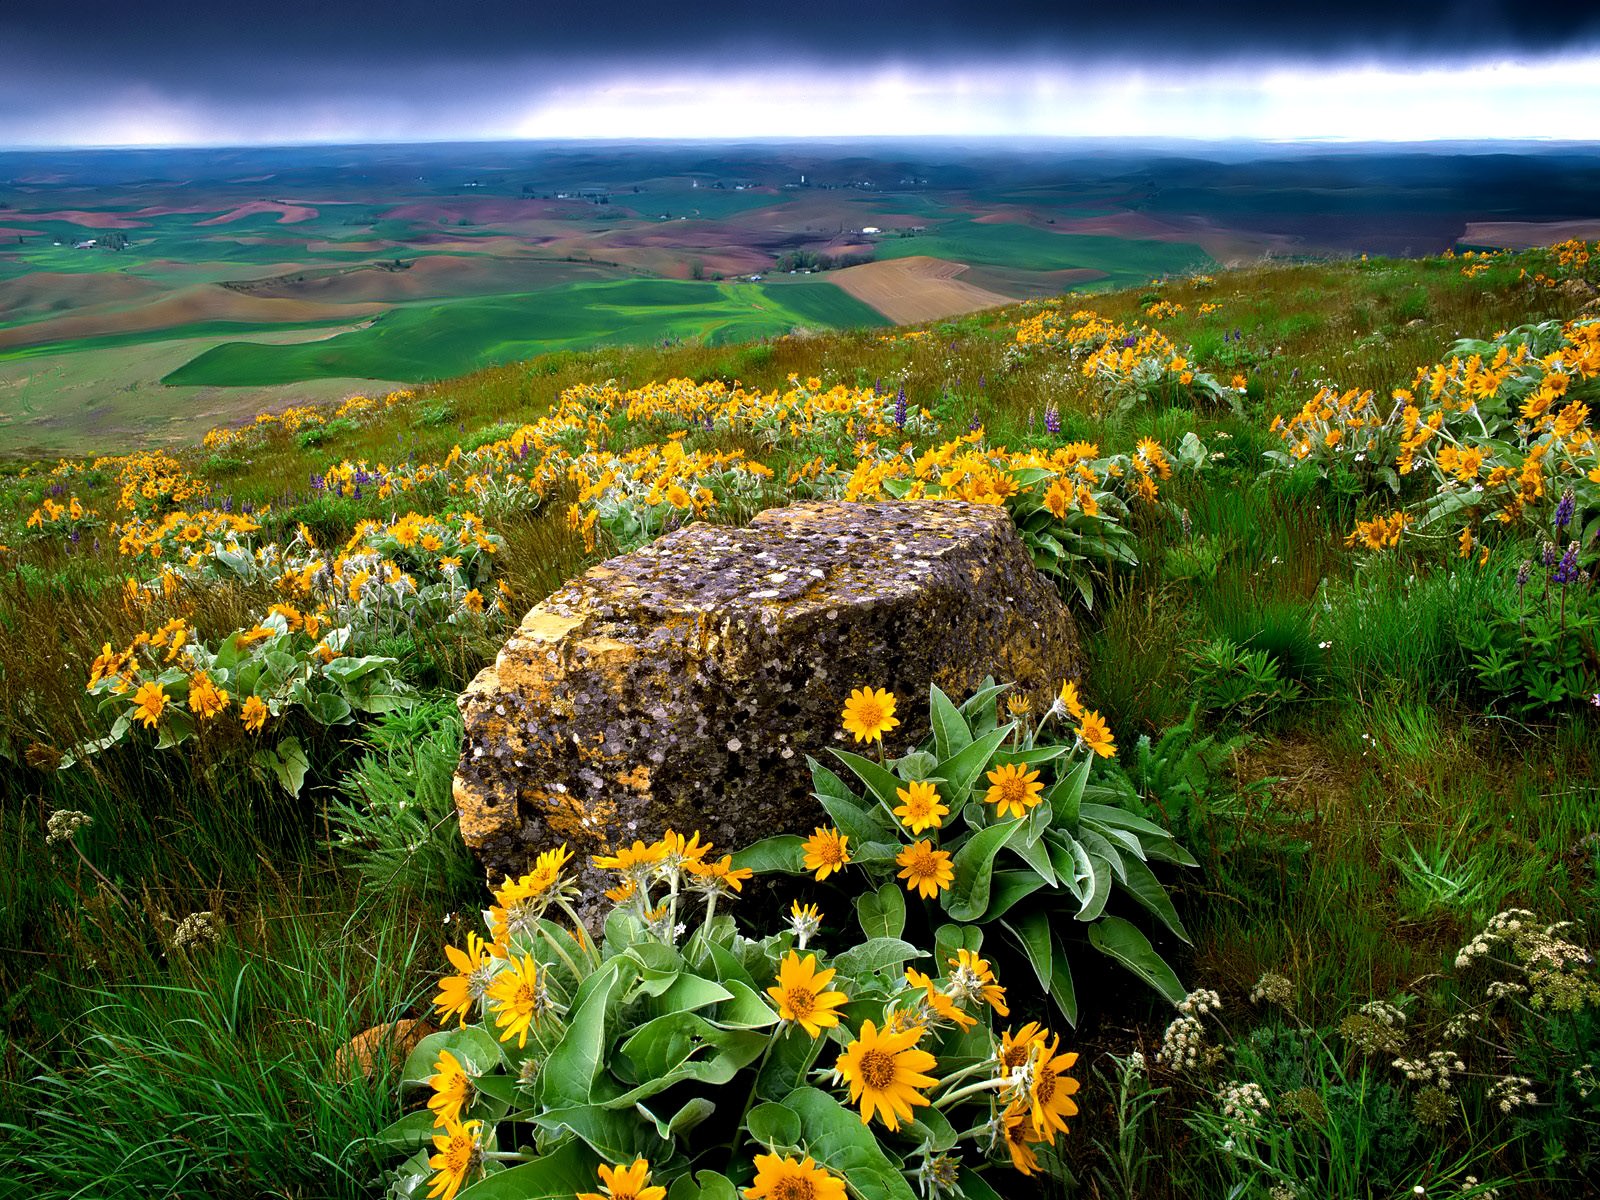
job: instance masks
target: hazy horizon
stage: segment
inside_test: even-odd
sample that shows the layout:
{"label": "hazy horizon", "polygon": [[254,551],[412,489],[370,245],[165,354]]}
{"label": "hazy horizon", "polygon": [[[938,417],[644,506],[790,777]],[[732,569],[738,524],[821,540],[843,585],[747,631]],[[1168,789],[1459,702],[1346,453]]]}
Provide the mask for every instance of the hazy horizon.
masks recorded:
{"label": "hazy horizon", "polygon": [[1375,142],[1592,140],[1600,126],[1600,5],[1514,6],[1489,0],[1409,5],[1353,0],[1333,15],[1258,2],[1213,9],[1166,0],[1143,4],[1134,18],[1099,5],[993,0],[976,21],[961,4],[889,0],[869,8],[818,0],[801,14],[758,12],[728,0],[669,10],[606,11],[498,0],[459,0],[445,19],[425,0],[393,0],[376,14],[366,0],[334,0],[260,21],[254,5],[148,0],[133,19],[107,0],[64,6],[17,0],[0,13],[0,148],[29,149],[377,144],[521,140],[678,140],[935,136]]}

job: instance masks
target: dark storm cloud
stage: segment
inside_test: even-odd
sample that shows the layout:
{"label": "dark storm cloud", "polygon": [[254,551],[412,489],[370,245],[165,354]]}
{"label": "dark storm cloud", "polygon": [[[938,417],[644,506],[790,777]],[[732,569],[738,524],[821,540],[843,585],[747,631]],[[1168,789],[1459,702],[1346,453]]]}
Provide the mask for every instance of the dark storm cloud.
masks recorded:
{"label": "dark storm cloud", "polygon": [[307,3],[147,0],[134,4],[95,0],[66,4],[24,0],[0,6],[0,31],[42,56],[67,52],[73,62],[159,69],[164,79],[267,75],[294,62],[373,63],[389,59],[397,71],[427,59],[527,57],[608,61],[750,54],[818,56],[834,61],[1079,52],[1157,60],[1202,55],[1309,57],[1360,54],[1391,56],[1547,53],[1600,41],[1600,6],[1458,0],[1453,3],[1353,0],[1336,4],[1272,3],[1216,5],[1160,0],[1129,5],[1071,0],[956,4],[925,0],[792,4],[723,0],[689,6],[621,1],[553,4],[513,0],[323,0]]}

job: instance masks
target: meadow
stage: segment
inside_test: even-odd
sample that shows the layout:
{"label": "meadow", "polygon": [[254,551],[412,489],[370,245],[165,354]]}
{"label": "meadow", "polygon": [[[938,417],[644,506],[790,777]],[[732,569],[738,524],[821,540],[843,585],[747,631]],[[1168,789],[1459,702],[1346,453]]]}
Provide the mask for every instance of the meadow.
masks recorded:
{"label": "meadow", "polygon": [[[0,878],[0,1130],[11,1183],[34,1196],[559,1196],[645,1188],[622,1168],[642,1154],[671,1200],[800,1186],[867,1197],[1561,1197],[1592,1194],[1600,1155],[1597,784],[1600,468],[1590,413],[1600,385],[1600,244],[1515,253],[1252,267],[1031,302],[913,328],[567,349],[419,387],[229,422],[188,445],[12,467],[0,480],[0,754],[8,761]],[[624,855],[604,940],[572,936],[558,855],[490,895],[459,839],[449,787],[462,737],[453,699],[528,607],[586,567],[689,520],[733,521],[796,498],[907,496],[1003,505],[1078,617],[1087,669],[1048,709],[980,697],[895,696],[902,713],[933,704],[938,732],[922,756],[834,761],[817,782],[830,824],[882,836],[912,882],[867,852],[833,872],[826,836],[694,852],[667,837]],[[808,1066],[859,1065],[898,1013],[918,1031],[898,1085],[853,1089]],[[445,1028],[415,1051],[354,1061],[348,1039],[379,1023],[432,1018]],[[932,770],[947,821],[913,825],[913,797]],[[838,1002],[806,983],[803,950],[837,972]],[[649,905],[680,894],[691,935],[682,941]],[[1033,844],[1082,850],[1081,871],[1027,858]],[[987,757],[953,794],[957,746],[980,743]],[[856,1116],[873,1096],[907,1104],[905,1122]],[[528,959],[482,959],[469,932]],[[519,1010],[513,971],[544,981]],[[1048,794],[1006,783],[1036,765]]]}

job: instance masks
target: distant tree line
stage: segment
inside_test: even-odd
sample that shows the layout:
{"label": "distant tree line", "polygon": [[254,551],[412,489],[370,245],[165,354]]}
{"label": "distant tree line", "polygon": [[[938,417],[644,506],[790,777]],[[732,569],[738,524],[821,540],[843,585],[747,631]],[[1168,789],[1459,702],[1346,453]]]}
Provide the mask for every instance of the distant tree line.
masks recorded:
{"label": "distant tree line", "polygon": [[780,272],[803,270],[824,271],[858,265],[874,261],[872,253],[860,253],[833,255],[811,250],[791,250],[779,255],[775,262],[774,270]]}

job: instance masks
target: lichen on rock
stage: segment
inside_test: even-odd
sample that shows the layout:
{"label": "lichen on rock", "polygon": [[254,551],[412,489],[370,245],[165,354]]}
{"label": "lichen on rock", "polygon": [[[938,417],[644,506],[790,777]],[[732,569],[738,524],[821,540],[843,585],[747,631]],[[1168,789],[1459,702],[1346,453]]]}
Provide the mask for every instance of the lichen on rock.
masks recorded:
{"label": "lichen on rock", "polygon": [[653,840],[667,828],[696,829],[727,850],[780,831],[808,831],[822,815],[811,793],[806,756],[843,743],[839,714],[853,687],[883,687],[897,695],[902,725],[888,737],[892,754],[925,737],[927,687],[935,682],[953,696],[965,695],[992,673],[1045,706],[1059,681],[1078,674],[1076,626],[1054,588],[1036,572],[1004,509],[950,500],[870,503],[816,502],[762,512],[744,529],[696,523],[591,569],[529,612],[497,657],[459,697],[466,731],[454,789],[464,837],[493,879],[523,872],[537,851],[565,841],[578,853],[584,890],[593,897],[602,883],[587,857],[635,839]]}

